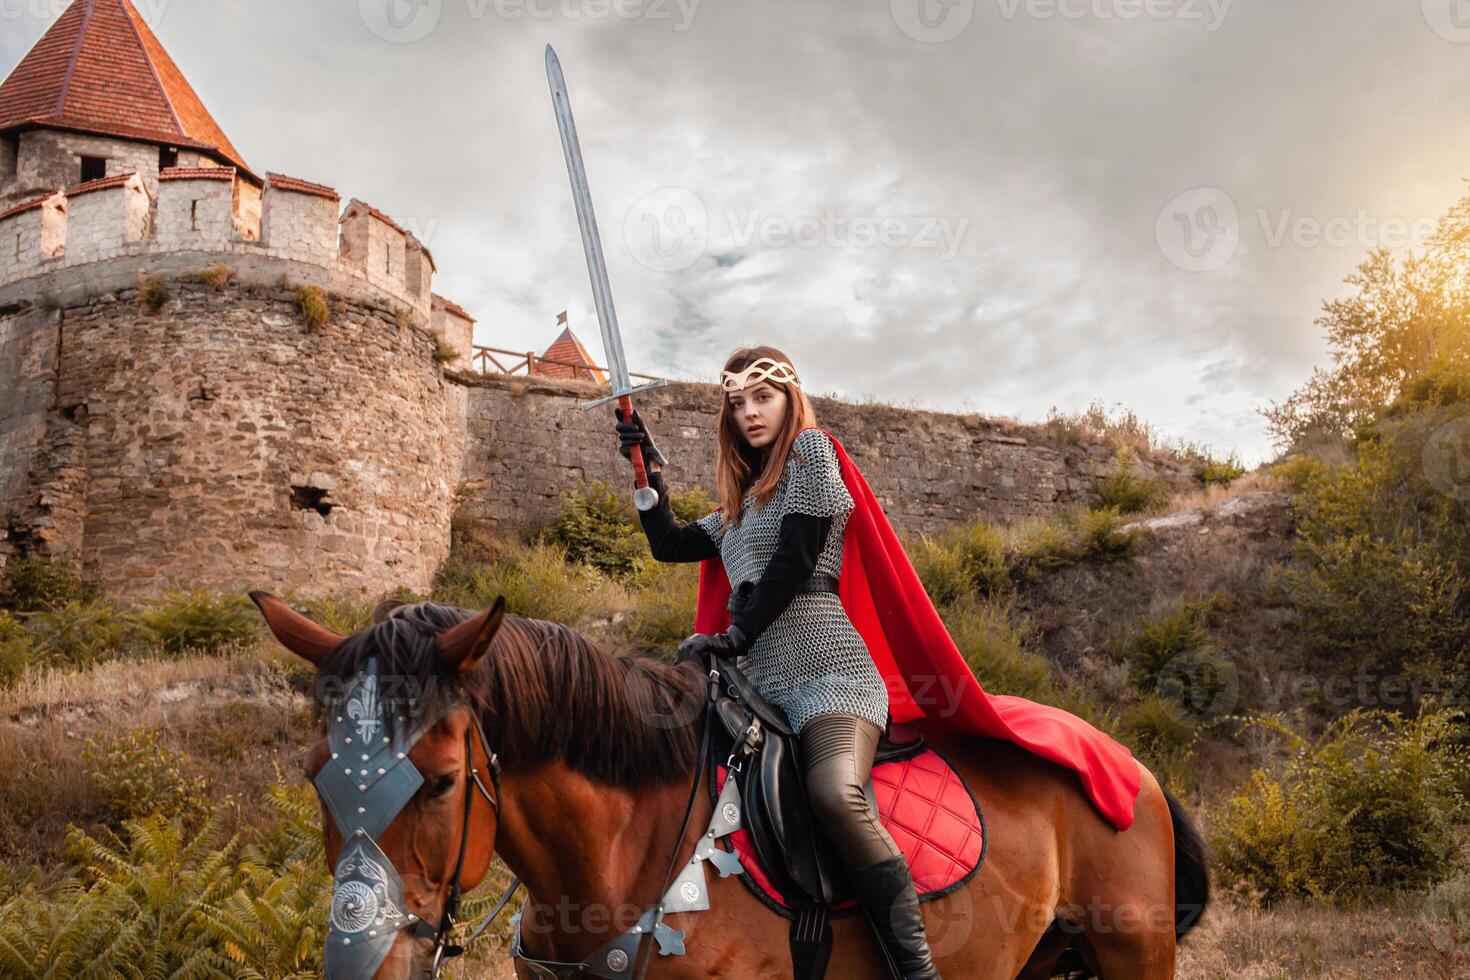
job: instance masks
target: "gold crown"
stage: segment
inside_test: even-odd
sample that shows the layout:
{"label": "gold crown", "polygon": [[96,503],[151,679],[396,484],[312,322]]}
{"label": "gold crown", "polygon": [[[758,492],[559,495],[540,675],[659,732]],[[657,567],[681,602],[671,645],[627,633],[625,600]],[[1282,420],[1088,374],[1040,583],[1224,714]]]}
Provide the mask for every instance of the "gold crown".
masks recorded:
{"label": "gold crown", "polygon": [[767,379],[800,386],[800,380],[793,367],[789,362],[775,360],[769,357],[763,357],[755,361],[739,372],[722,371],[722,389],[727,392],[740,390]]}

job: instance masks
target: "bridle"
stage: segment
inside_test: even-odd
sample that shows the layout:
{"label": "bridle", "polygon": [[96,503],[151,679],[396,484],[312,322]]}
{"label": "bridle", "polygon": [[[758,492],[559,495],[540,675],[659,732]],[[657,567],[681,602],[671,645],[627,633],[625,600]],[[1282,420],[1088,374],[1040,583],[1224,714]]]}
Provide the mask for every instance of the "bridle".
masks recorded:
{"label": "bridle", "polygon": [[[431,977],[438,979],[446,961],[460,955],[493,924],[521,884],[515,877],[489,914],[459,944],[450,942],[462,896],[462,880],[476,795],[482,796],[500,819],[501,766],[476,713],[461,701],[447,706],[444,713],[401,740],[372,740],[373,753],[363,753],[370,740],[359,737],[357,770],[343,765],[342,750],[353,746],[353,734],[387,725],[377,694],[378,664],[370,658],[354,682],[345,707],[328,729],[333,758],[314,780],[346,841],[336,869],[324,967],[327,980],[374,975],[402,929],[434,943]],[[415,741],[457,707],[467,707],[472,721],[465,733],[466,790],[460,843],[448,894],[437,928],[402,910],[404,887],[392,864],[375,842],[424,781],[407,756]],[[589,959],[574,964],[535,958],[520,949],[519,912],[513,951],[538,977],[571,974],[609,975],[604,964],[593,960],[610,947],[617,946],[626,965],[614,975],[641,979],[652,956],[642,957],[644,938],[654,935],[661,955],[682,954],[683,933],[662,923],[665,912],[709,908],[704,887],[695,900],[688,900],[686,874],[674,875],[710,755],[713,723],[713,698],[706,696],[699,756],[680,831],[663,878],[659,902],[645,911],[636,924]],[[710,857],[714,839],[735,828],[715,830],[718,815],[689,865],[704,883],[702,862]],[[476,733],[485,752],[491,785],[487,787],[472,753]],[[710,683],[718,685],[719,673],[711,668]],[[369,809],[374,801],[390,804]],[[347,924],[358,927],[348,934]]]}
{"label": "bridle", "polygon": [[[449,943],[462,895],[462,882],[475,798],[482,795],[499,817],[501,765],[472,709],[465,735],[465,798],[461,839],[448,895],[437,927],[432,927],[407,910],[405,883],[377,842],[425,781],[408,755],[418,740],[457,707],[469,707],[459,700],[448,704],[441,713],[410,729],[406,718],[398,714],[396,727],[390,725],[389,708],[382,695],[378,660],[370,657],[352,681],[347,693],[330,711],[327,731],[330,759],[317,773],[313,781],[344,842],[334,873],[333,898],[324,953],[324,975],[331,980],[350,980],[375,974],[402,931],[434,941],[433,976],[438,977],[444,960],[463,953],[464,946]],[[475,733],[485,751],[491,785],[487,787],[473,755]],[[501,909],[520,882],[514,881],[499,905]],[[474,934],[478,936],[493,920],[493,914]]]}
{"label": "bridle", "polygon": [[[521,883],[515,877],[495,907],[461,944],[449,943],[462,897],[461,881],[468,844],[475,791],[484,797],[495,812],[498,823],[500,814],[501,766],[496,753],[491,749],[479,717],[470,709],[471,724],[465,733],[465,755],[468,774],[460,845],[450,888],[438,928],[434,932],[434,948],[431,975],[436,980],[440,976],[445,960],[463,955],[470,943],[482,935],[504,908]],[[486,755],[493,791],[485,785],[473,757],[472,736],[477,733]]]}

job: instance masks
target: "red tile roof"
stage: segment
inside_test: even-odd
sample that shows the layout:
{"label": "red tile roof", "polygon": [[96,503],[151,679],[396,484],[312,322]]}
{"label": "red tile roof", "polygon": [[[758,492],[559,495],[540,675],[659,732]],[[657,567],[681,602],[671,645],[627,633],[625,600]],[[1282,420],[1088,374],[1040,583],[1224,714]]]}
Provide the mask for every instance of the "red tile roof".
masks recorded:
{"label": "red tile roof", "polygon": [[267,178],[270,185],[278,189],[298,192],[322,197],[333,200],[340,200],[339,194],[331,187],[306,181],[275,172],[267,172]]}
{"label": "red tile roof", "polygon": [[109,176],[86,182],[66,189],[65,193],[69,198],[96,191],[124,185],[132,178],[136,176],[136,171]]}
{"label": "red tile roof", "polygon": [[[16,205],[0,213],[0,220],[8,218],[42,206],[57,193],[53,191]],[[63,198],[60,206],[61,210],[65,210],[65,199]]]}
{"label": "red tile roof", "polygon": [[432,300],[438,303],[448,312],[461,318],[472,322],[476,322],[474,318],[467,313],[463,308],[450,300],[436,293],[432,294]]}
{"label": "red tile roof", "polygon": [[233,181],[237,170],[233,167],[171,167],[162,169],[159,174],[159,180],[172,180],[202,179],[227,181]]}
{"label": "red tile roof", "polygon": [[64,129],[209,151],[233,164],[252,179],[258,181],[129,0],[75,0],[27,53],[0,86],[0,132],[39,127]]}
{"label": "red tile roof", "polygon": [[567,326],[546,351],[540,357],[562,363],[552,364],[538,359],[534,374],[553,377],[588,379],[606,383],[606,375],[595,366],[585,347]]}

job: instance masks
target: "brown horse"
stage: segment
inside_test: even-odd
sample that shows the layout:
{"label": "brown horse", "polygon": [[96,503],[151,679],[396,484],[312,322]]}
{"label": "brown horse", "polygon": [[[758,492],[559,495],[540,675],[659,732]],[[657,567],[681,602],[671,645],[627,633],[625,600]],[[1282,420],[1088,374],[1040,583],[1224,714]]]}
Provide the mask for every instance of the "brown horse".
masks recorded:
{"label": "brown horse", "polygon": [[[345,637],[329,631],[264,593],[251,593],[279,642],[317,667],[319,682],[349,682],[371,656],[385,675],[411,681],[427,719],[448,710],[409,753],[424,781],[378,841],[404,880],[407,905],[424,923],[440,921],[462,846],[460,882],[467,890],[484,877],[495,851],[530,893],[521,922],[525,951],[534,958],[579,961],[628,928],[657,900],[674,853],[687,860],[713,808],[701,789],[686,837],[678,839],[699,751],[705,683],[698,666],[607,653],[563,625],[504,614],[502,602],[479,614],[431,603],[399,607],[387,621]],[[949,980],[1094,976],[1109,980],[1159,980],[1174,976],[1176,942],[1202,914],[1209,891],[1201,841],[1181,808],[1144,767],[1134,824],[1119,833],[1091,806],[1074,774],[1005,742],[949,735],[915,724],[962,773],[984,809],[990,841],[985,863],[964,887],[922,906],[936,963]],[[788,922],[767,909],[740,880],[710,876],[710,909],[672,914],[665,921],[686,933],[684,955],[656,956],[651,941],[639,948],[651,977],[680,978],[790,976]],[[835,943],[828,975],[849,980],[884,977],[876,943],[861,915],[833,921]],[[428,976],[434,942],[404,929],[376,976]],[[481,799],[469,771],[487,772],[486,750],[474,738],[474,717],[501,766],[496,807]],[[313,778],[330,756],[325,734],[308,754],[306,770]],[[327,861],[335,868],[343,841],[324,812]]]}

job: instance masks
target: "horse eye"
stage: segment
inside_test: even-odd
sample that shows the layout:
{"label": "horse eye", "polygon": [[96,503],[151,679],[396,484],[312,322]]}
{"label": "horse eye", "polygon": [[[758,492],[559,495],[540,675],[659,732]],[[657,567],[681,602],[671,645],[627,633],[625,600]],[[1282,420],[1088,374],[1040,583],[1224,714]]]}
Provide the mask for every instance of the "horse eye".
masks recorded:
{"label": "horse eye", "polygon": [[436,777],[428,783],[428,795],[430,799],[436,799],[442,797],[452,790],[457,781],[457,774],[448,774]]}

